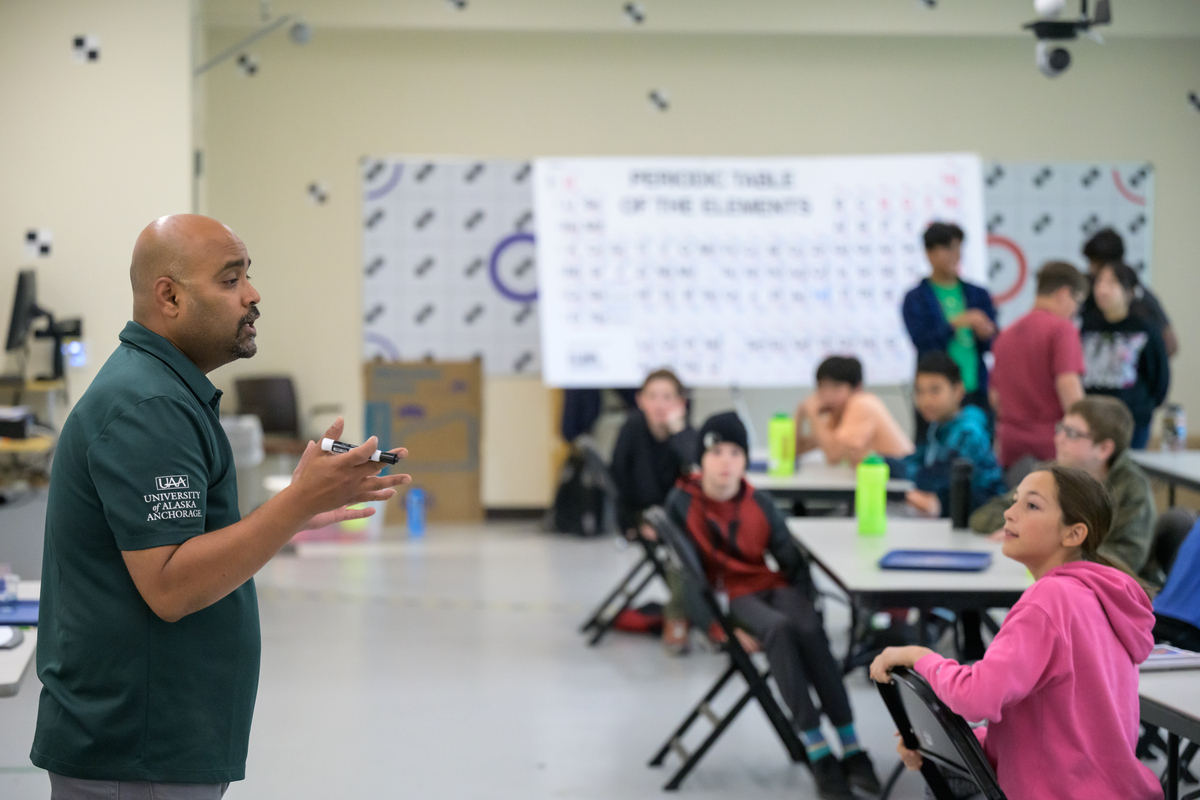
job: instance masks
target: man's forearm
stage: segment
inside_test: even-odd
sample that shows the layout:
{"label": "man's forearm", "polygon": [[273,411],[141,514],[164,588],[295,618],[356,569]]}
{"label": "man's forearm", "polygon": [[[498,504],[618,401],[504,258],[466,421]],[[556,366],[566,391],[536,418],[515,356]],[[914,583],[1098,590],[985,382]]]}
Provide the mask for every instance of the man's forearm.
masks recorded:
{"label": "man's forearm", "polygon": [[250,579],[299,531],[310,516],[293,495],[297,490],[288,487],[245,518],[230,526],[196,536],[178,545],[124,554],[133,574],[134,568],[131,559],[141,552],[152,558],[154,551],[172,550],[158,569],[142,569],[135,577],[140,592],[157,615],[170,623],[218,602]]}

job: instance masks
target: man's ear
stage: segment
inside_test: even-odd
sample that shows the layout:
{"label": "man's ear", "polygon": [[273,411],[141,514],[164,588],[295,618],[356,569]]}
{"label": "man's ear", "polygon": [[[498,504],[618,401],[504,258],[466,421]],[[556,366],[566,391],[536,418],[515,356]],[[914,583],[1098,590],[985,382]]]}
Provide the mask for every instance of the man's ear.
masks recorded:
{"label": "man's ear", "polygon": [[1106,464],[1115,450],[1115,442],[1111,439],[1105,439],[1098,443],[1094,443],[1094,447],[1098,450],[1098,454]]}
{"label": "man's ear", "polygon": [[163,316],[170,318],[176,318],[180,312],[180,299],[179,295],[180,287],[175,281],[165,275],[155,281],[153,288],[154,305]]}

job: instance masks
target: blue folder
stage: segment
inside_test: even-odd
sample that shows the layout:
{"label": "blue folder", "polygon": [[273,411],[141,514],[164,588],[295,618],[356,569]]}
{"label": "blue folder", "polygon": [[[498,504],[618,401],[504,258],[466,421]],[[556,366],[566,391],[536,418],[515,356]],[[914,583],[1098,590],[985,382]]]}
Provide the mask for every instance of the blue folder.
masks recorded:
{"label": "blue folder", "polygon": [[909,550],[891,550],[879,562],[880,569],[909,570],[978,572],[987,569],[990,565],[992,557],[990,552],[970,551]]}
{"label": "blue folder", "polygon": [[39,601],[19,601],[12,606],[0,605],[0,625],[29,625],[36,626],[38,622]]}

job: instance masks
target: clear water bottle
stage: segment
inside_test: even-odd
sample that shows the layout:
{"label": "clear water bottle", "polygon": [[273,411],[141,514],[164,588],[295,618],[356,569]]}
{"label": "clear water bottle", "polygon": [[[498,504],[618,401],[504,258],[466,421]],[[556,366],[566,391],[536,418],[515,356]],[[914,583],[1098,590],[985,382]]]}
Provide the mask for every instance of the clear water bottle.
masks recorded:
{"label": "clear water bottle", "polygon": [[421,537],[425,534],[426,512],[426,498],[425,491],[418,487],[413,487],[408,490],[405,499],[405,503],[407,519],[407,526],[410,537]]}
{"label": "clear water bottle", "polygon": [[1163,428],[1161,446],[1162,451],[1180,451],[1186,448],[1187,436],[1187,428],[1186,415],[1181,404],[1171,404],[1166,407],[1163,416]]}
{"label": "clear water bottle", "polygon": [[18,588],[20,581],[19,576],[11,571],[11,568],[6,564],[0,564],[0,607],[10,607],[15,606],[18,600]]}

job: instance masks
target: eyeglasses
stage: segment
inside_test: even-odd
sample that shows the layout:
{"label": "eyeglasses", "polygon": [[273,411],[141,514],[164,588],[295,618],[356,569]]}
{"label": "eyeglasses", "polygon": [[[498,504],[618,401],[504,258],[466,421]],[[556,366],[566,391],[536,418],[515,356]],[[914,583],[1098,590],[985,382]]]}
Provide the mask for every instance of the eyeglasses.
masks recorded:
{"label": "eyeglasses", "polygon": [[1064,435],[1068,440],[1079,440],[1091,438],[1089,433],[1069,426],[1062,422],[1055,424],[1055,433]]}

